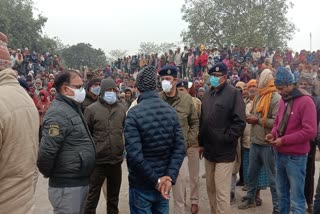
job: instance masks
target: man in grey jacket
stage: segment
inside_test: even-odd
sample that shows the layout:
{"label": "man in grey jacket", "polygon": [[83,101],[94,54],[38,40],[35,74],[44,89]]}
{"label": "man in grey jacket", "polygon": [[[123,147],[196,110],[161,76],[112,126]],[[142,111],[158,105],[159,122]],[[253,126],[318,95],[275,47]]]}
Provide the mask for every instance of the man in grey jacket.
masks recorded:
{"label": "man in grey jacket", "polygon": [[248,191],[244,203],[239,206],[239,209],[245,209],[256,206],[255,199],[258,181],[260,169],[264,166],[266,168],[268,177],[264,178],[269,181],[269,183],[271,192],[273,205],[274,206],[273,213],[279,213],[279,208],[275,177],[276,176],[275,167],[275,161],[273,147],[265,141],[265,137],[266,133],[270,133],[272,128],[277,111],[279,102],[281,97],[280,97],[274,84],[274,79],[272,73],[269,69],[264,69],[260,76],[258,86],[259,93],[254,100],[250,114],[246,116],[247,123],[251,124],[251,142],[249,158],[248,179]]}
{"label": "man in grey jacket", "polygon": [[40,171],[45,177],[49,177],[49,187],[48,191],[49,199],[53,207],[53,212],[56,214],[64,213],[73,214],[81,214],[83,213],[88,191],[89,178],[95,166],[95,147],[93,139],[86,124],[79,105],[85,99],[85,90],[83,87],[83,82],[80,75],[77,71],[72,70],[63,72],[56,78],[54,85],[58,92],[57,96],[49,108],[44,118],[43,123],[42,138],[40,144],[37,164]]}

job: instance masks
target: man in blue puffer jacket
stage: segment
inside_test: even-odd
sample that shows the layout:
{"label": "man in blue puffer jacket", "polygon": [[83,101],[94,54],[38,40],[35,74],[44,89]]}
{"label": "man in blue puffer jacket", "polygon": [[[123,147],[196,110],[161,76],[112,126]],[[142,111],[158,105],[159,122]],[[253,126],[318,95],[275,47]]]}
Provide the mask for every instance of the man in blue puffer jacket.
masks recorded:
{"label": "man in blue puffer jacket", "polygon": [[141,94],[138,99],[138,104],[130,109],[126,118],[124,134],[125,138],[125,146],[127,153],[127,162],[129,173],[129,201],[131,214],[140,213],[169,213],[169,193],[171,186],[175,184],[182,162],[185,156],[185,150],[183,134],[176,111],[165,102],[159,98],[158,93],[155,91],[156,87],[156,68],[148,66],[138,73],[136,85]]}

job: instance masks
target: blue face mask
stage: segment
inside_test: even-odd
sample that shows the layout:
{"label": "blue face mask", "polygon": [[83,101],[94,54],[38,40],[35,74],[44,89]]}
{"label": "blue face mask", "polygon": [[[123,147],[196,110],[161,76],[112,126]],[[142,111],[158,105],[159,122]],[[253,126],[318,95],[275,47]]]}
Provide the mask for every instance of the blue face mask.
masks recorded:
{"label": "blue face mask", "polygon": [[103,98],[105,102],[106,102],[110,105],[114,104],[115,103],[117,99],[116,94],[117,93],[113,92],[106,91]]}
{"label": "blue face mask", "polygon": [[98,96],[100,93],[100,86],[95,86],[97,87],[91,87],[90,90],[94,95]]}
{"label": "blue face mask", "polygon": [[219,83],[220,79],[219,77],[211,76],[210,79],[210,84],[214,87],[216,88],[217,87],[221,84]]}

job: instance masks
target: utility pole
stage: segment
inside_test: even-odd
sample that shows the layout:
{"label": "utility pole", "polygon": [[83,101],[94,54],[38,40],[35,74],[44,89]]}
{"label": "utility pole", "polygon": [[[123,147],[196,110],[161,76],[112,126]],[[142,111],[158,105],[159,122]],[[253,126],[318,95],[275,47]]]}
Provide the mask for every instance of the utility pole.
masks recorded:
{"label": "utility pole", "polygon": [[310,31],[310,52],[312,52],[312,35]]}

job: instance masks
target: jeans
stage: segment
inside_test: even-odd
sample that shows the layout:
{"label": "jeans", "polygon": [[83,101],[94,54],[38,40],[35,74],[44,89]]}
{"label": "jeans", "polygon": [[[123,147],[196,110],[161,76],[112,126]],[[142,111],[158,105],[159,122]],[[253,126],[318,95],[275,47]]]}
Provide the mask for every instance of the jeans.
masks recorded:
{"label": "jeans", "polygon": [[279,209],[279,203],[277,190],[276,183],[275,157],[273,147],[269,146],[263,146],[253,143],[252,143],[250,147],[249,161],[248,176],[248,189],[247,196],[249,200],[254,201],[255,199],[257,188],[258,180],[259,176],[259,172],[262,166],[266,168],[268,176],[269,184],[272,197],[273,206],[275,209]]}
{"label": "jeans", "polygon": [[[306,169],[307,155],[299,156],[293,156],[282,154],[277,152],[276,156],[277,170],[277,179],[279,199],[280,214],[290,214],[290,206],[293,214],[305,213],[305,197],[304,192]],[[291,201],[291,206],[289,205]]]}
{"label": "jeans", "polygon": [[320,213],[320,174],[319,176],[316,192],[314,202],[314,212],[315,214]]}
{"label": "jeans", "polygon": [[169,201],[163,198],[161,194],[161,193],[156,190],[140,190],[129,187],[129,197],[130,213],[133,214],[169,214]]}

